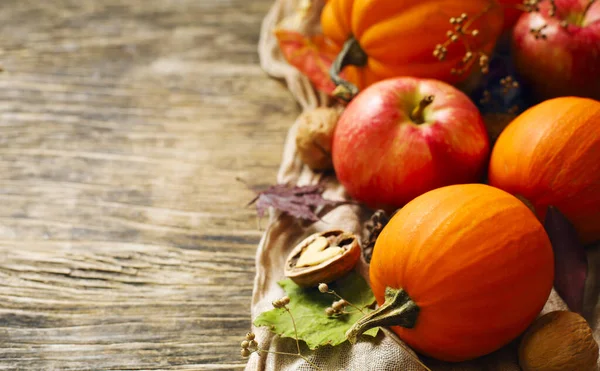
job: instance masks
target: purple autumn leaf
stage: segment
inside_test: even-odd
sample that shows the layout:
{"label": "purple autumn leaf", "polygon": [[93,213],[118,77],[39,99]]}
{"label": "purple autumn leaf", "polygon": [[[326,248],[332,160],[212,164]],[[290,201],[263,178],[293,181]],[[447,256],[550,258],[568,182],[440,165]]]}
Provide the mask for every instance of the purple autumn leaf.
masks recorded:
{"label": "purple autumn leaf", "polygon": [[248,204],[251,205],[255,202],[258,216],[262,217],[267,209],[270,207],[277,209],[297,218],[312,221],[316,221],[320,219],[314,212],[316,207],[321,206],[336,206],[345,202],[327,200],[322,197],[323,188],[320,184],[315,185],[301,186],[291,186],[284,184],[278,184],[269,187],[268,189],[258,193],[257,197]]}
{"label": "purple autumn leaf", "polygon": [[588,269],[587,256],[583,246],[579,241],[576,230],[567,218],[557,209],[551,206],[548,209],[544,223],[544,226],[549,237],[554,251],[555,259],[555,274],[554,285],[555,289],[568,306],[571,311],[581,313],[583,308],[584,288]]}

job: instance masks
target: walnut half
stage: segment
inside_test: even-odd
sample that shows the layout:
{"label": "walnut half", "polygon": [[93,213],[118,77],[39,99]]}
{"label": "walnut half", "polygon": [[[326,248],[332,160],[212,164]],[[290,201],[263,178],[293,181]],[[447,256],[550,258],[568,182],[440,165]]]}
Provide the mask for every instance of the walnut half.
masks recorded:
{"label": "walnut half", "polygon": [[357,237],[352,233],[339,230],[331,230],[314,234],[308,237],[297,245],[288,256],[284,270],[285,276],[291,279],[297,284],[304,287],[316,286],[320,283],[329,283],[343,276],[353,269],[360,257],[361,249]]}

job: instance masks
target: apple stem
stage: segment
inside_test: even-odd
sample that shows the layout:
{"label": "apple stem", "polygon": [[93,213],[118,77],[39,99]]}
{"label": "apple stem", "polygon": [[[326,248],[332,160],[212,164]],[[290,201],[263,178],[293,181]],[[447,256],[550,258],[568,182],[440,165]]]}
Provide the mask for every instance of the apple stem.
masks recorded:
{"label": "apple stem", "polygon": [[340,76],[341,72],[345,66],[352,65],[362,67],[366,65],[368,57],[355,38],[351,37],[343,45],[342,49],[333,62],[329,72],[330,77],[335,84],[337,88],[333,91],[333,95],[347,102],[351,100],[358,92],[358,88],[353,84]]}
{"label": "apple stem", "polygon": [[424,111],[426,107],[430,105],[433,101],[435,96],[431,95],[427,95],[429,96],[425,96],[413,110],[411,114],[411,119],[417,124],[422,124],[425,122],[424,115]]}
{"label": "apple stem", "polygon": [[583,12],[582,19],[582,23],[591,7],[596,0],[589,0],[586,6],[586,7]]}

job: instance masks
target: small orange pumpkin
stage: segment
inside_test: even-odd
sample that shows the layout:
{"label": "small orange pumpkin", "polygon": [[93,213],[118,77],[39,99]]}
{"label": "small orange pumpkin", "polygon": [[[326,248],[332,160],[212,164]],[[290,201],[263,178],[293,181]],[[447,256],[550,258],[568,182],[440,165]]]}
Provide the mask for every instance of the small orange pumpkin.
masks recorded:
{"label": "small orange pumpkin", "polygon": [[531,211],[515,197],[501,190],[483,184],[449,185],[426,193],[414,199],[396,213],[382,231],[376,242],[370,266],[370,283],[380,308],[359,320],[347,334],[350,341],[355,341],[357,335],[374,326],[389,326],[406,343],[419,352],[444,361],[461,361],[475,358],[499,349],[522,333],[536,317],[546,302],[553,284],[554,267],[552,246],[542,226]]}
{"label": "small orange pumpkin", "polygon": [[544,220],[548,206],[554,206],[564,214],[574,225],[579,234],[582,244],[600,240],[600,102],[588,98],[568,97],[561,97],[545,101],[529,109],[514,119],[500,135],[493,149],[489,169],[489,183],[528,201],[535,210],[540,220]]}
{"label": "small orange pumpkin", "polygon": [[[492,51],[502,28],[504,10],[493,0],[353,0],[329,0],[324,7],[321,16],[321,23],[324,35],[341,51],[331,68],[331,75],[336,85],[343,87],[352,94],[378,81],[391,77],[406,76],[433,78],[454,84],[465,80],[472,65],[479,60],[485,65],[488,54]],[[349,81],[341,79],[338,74],[346,65],[345,75]]]}

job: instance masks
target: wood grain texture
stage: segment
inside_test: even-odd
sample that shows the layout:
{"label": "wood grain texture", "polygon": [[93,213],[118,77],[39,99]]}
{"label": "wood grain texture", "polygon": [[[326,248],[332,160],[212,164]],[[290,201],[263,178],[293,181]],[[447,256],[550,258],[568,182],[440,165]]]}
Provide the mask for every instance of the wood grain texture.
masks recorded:
{"label": "wood grain texture", "polygon": [[254,270],[254,253],[261,234],[253,209],[244,206],[254,195],[236,176],[259,188],[274,182],[286,131],[299,111],[285,87],[267,77],[258,65],[257,46],[260,23],[272,1],[220,0],[2,0],[0,19],[0,95],[0,370],[129,370],[138,369],[241,370],[246,362],[239,355],[239,343],[250,326],[249,308]]}

